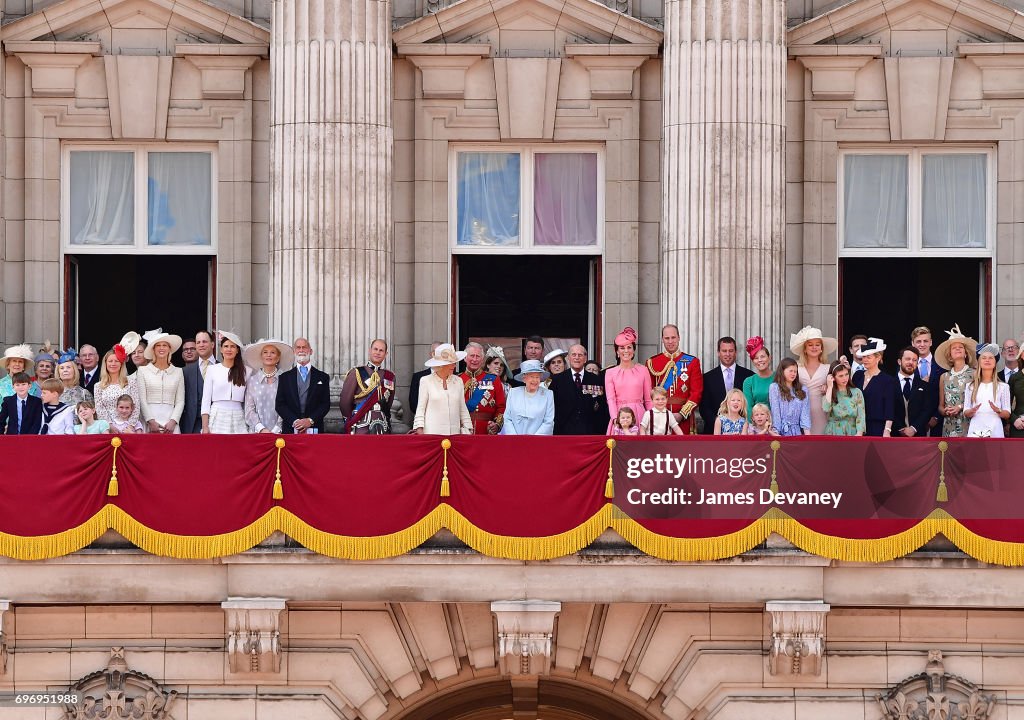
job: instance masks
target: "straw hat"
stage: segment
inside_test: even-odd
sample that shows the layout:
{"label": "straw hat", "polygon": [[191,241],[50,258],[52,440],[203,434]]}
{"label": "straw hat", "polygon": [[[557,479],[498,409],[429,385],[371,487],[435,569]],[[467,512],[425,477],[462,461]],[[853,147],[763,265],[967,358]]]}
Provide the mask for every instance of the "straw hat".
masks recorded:
{"label": "straw hat", "polygon": [[24,372],[30,372],[34,366],[34,358],[31,347],[27,344],[21,344],[6,349],[2,359],[5,369],[9,367],[9,361],[13,359],[22,359],[25,363]]}
{"label": "straw hat", "polygon": [[456,351],[454,347],[451,343],[445,343],[440,345],[435,349],[433,357],[427,360],[424,364],[427,367],[439,367],[454,364],[463,360],[466,356],[465,351]]}
{"label": "straw hat", "polygon": [[545,370],[544,367],[539,360],[527,360],[523,362],[519,373],[515,375],[514,379],[518,382],[523,382],[525,375],[533,373],[540,373],[542,382],[550,376],[550,373]]}
{"label": "straw hat", "polygon": [[790,340],[790,347],[792,354],[798,357],[802,356],[805,345],[807,341],[816,339],[822,341],[823,347],[823,356],[829,355],[835,352],[838,348],[838,342],[836,338],[824,337],[820,329],[810,326],[806,326],[796,333],[791,335]]}
{"label": "straw hat", "polygon": [[159,342],[167,342],[171,348],[170,354],[177,352],[180,348],[182,344],[182,338],[177,335],[166,333],[161,331],[152,334],[147,333],[148,344],[144,352],[144,357],[152,362],[155,358],[153,350],[155,345]]}
{"label": "straw hat", "polygon": [[934,355],[942,367],[951,369],[953,366],[953,362],[950,356],[950,350],[953,345],[958,343],[964,346],[965,350],[967,364],[974,368],[976,362],[976,358],[978,342],[975,340],[964,335],[957,324],[951,329],[946,331],[949,338],[941,343],[934,351]]}
{"label": "straw hat", "polygon": [[261,353],[267,345],[275,347],[281,355],[278,364],[278,368],[290,368],[294,363],[294,351],[291,345],[277,339],[260,339],[245,347],[242,353],[243,362],[254,370],[260,370],[263,365]]}

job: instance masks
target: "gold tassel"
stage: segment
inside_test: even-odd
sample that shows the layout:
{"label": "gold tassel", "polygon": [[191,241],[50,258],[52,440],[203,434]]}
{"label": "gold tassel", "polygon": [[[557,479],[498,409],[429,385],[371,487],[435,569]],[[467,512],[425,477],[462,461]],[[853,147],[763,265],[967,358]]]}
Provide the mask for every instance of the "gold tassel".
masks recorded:
{"label": "gold tassel", "polygon": [[777,440],[773,440],[770,445],[773,453],[772,460],[772,470],[770,487],[770,491],[773,495],[779,492],[779,486],[777,480],[776,464],[777,454],[782,444]]}
{"label": "gold tassel", "polygon": [[940,451],[940,475],[936,498],[936,502],[948,502],[948,492],[944,478],[944,466],[945,454],[948,449],[948,444],[945,440],[938,442],[938,448]]}
{"label": "gold tassel", "polygon": [[276,469],[276,473],[272,491],[272,500],[283,500],[283,488],[281,480],[281,471],[280,467],[282,451],[286,444],[284,439],[279,437],[275,441],[275,447],[277,448]]}
{"label": "gold tassel", "polygon": [[609,451],[609,465],[608,474],[606,482],[604,496],[608,499],[614,498],[613,467],[613,454],[616,443],[614,439],[610,438],[606,440],[606,446]]}
{"label": "gold tassel", "polygon": [[108,484],[107,497],[117,497],[119,493],[117,474],[116,461],[117,450],[121,445],[121,439],[118,435],[110,440],[110,445],[114,448],[113,452],[112,463],[111,477]]}
{"label": "gold tassel", "polygon": [[448,451],[451,447],[451,442],[448,438],[442,439],[441,446],[444,452],[443,469],[443,473],[440,491],[440,497],[450,497],[450,485],[448,477],[448,468],[447,459]]}

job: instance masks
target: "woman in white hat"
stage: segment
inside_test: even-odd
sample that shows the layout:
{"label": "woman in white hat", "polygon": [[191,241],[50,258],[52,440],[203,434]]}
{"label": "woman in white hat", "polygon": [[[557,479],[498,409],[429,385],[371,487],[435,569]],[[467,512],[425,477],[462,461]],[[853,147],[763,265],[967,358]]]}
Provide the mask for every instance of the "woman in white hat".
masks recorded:
{"label": "woman in white hat", "polygon": [[503,425],[501,435],[552,435],[554,418],[554,393],[541,384],[549,375],[539,360],[527,360],[522,363],[519,374],[515,375],[515,380],[524,384],[512,389],[507,399]]}
{"label": "woman in white hat", "polygon": [[246,423],[251,433],[267,433],[280,434],[282,430],[282,420],[276,411],[276,403],[281,367],[290,368],[294,363],[294,352],[292,347],[282,341],[273,339],[267,340],[261,339],[246,347],[242,354],[244,362],[252,371],[247,382],[244,410]]}
{"label": "woman in white hat", "polygon": [[[33,354],[29,345],[24,344],[6,348],[2,360],[7,374],[0,381],[0,400],[15,394],[11,378],[16,374],[23,372],[30,373],[34,365]],[[37,383],[33,382],[30,387],[29,394],[40,398],[40,390]]]}
{"label": "woman in white hat", "polygon": [[413,424],[413,432],[419,434],[450,435],[473,434],[473,425],[465,400],[463,381],[453,373],[457,363],[465,358],[466,352],[456,350],[451,343],[443,343],[436,348],[432,357],[423,364],[427,367],[434,369],[432,373],[420,380],[417,409]]}
{"label": "woman in white hat", "polygon": [[811,430],[809,434],[816,435],[824,434],[828,418],[823,409],[823,403],[828,375],[829,356],[838,349],[838,340],[824,337],[820,329],[810,326],[806,326],[797,333],[790,336],[790,351],[797,357],[799,380],[810,398]]}
{"label": "woman in white hat", "polygon": [[564,349],[554,349],[545,356],[543,363],[543,368],[547,371],[548,377],[543,381],[545,388],[550,387],[551,380],[556,375],[564,372],[566,365],[565,359],[569,352]]}
{"label": "woman in white hat", "polygon": [[148,433],[180,434],[179,422],[184,408],[185,395],[183,370],[171,364],[171,357],[181,346],[183,339],[179,336],[159,331],[149,335],[149,341],[143,352],[145,364],[139,365],[135,377],[139,390],[142,420]]}
{"label": "woman in white hat", "polygon": [[511,378],[504,352],[503,347],[499,346],[489,346],[486,351],[485,356],[485,370],[495,375],[501,380],[504,387],[506,398],[511,389],[510,380]]}
{"label": "woman in white hat", "polygon": [[939,413],[943,418],[943,429],[942,433],[944,437],[964,437],[968,432],[969,420],[964,415],[966,392],[969,385],[973,382],[976,357],[977,341],[963,334],[957,324],[946,332],[949,337],[937,347],[933,355],[941,367],[950,368],[940,377],[939,396]]}
{"label": "woman in white hat", "polygon": [[1004,422],[1011,418],[1010,390],[996,369],[1000,354],[998,346],[990,343],[977,348],[978,368],[973,380],[966,390],[964,417],[969,419],[968,437],[1004,438]]}
{"label": "woman in white hat", "polygon": [[896,417],[896,398],[899,391],[899,384],[895,378],[881,371],[881,364],[884,352],[887,347],[883,340],[878,338],[870,338],[862,348],[859,358],[865,369],[854,374],[853,385],[862,391],[864,402],[866,436],[890,437],[893,423]]}
{"label": "woman in white hat", "polygon": [[248,432],[244,415],[244,405],[248,373],[240,355],[244,344],[236,334],[226,331],[218,331],[222,363],[209,367],[205,378],[201,406],[202,434],[244,434]]}

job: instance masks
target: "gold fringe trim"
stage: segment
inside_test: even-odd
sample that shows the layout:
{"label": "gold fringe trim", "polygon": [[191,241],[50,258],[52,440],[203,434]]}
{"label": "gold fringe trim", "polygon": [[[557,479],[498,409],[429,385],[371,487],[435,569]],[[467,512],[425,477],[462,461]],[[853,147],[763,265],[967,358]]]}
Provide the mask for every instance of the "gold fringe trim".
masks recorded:
{"label": "gold fringe trim", "polygon": [[106,511],[107,505],[79,526],[55,534],[35,536],[22,536],[0,533],[0,555],[18,560],[41,560],[64,556],[75,552],[95,541],[108,530],[108,519]]}
{"label": "gold fringe trim", "polygon": [[278,507],[273,508],[249,525],[232,532],[214,535],[193,536],[169,534],[151,529],[135,520],[122,509],[113,505],[106,505],[106,510],[109,528],[118,532],[135,545],[151,554],[182,559],[209,559],[241,553],[261,543],[282,526],[280,516],[283,511]]}
{"label": "gold fringe trim", "polygon": [[440,505],[419,521],[407,528],[392,534],[368,537],[336,535],[316,529],[292,513],[282,508],[276,508],[279,529],[308,549],[319,554],[339,559],[354,560],[374,560],[402,555],[421,545],[445,526],[443,521],[445,505]]}

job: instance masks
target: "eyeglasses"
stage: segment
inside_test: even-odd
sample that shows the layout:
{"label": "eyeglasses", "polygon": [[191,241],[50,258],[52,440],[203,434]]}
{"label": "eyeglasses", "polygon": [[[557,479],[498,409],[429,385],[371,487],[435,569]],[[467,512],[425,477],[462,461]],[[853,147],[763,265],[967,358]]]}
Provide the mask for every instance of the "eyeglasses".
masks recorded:
{"label": "eyeglasses", "polygon": [[1019,346],[1015,344],[1008,344],[1010,345],[1005,345],[1002,347],[1003,351],[1018,350]]}

